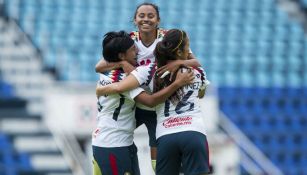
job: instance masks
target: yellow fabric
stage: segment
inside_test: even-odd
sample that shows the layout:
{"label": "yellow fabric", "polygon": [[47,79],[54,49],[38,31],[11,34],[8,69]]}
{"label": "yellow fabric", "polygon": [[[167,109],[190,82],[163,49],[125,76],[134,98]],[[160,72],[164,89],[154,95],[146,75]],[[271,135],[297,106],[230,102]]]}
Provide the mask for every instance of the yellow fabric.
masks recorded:
{"label": "yellow fabric", "polygon": [[92,160],[93,164],[93,175],[102,175],[101,171],[95,159],[93,157],[93,162]]}
{"label": "yellow fabric", "polygon": [[151,160],[153,171],[154,169],[154,173],[156,170],[156,160]]}

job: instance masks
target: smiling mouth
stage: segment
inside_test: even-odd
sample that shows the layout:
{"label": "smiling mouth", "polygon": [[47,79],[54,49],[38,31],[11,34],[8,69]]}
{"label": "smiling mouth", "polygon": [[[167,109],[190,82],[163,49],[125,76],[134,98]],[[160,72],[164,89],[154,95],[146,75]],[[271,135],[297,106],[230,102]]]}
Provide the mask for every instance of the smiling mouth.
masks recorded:
{"label": "smiling mouth", "polygon": [[146,27],[150,27],[151,25],[146,23],[145,24],[141,24],[141,26]]}

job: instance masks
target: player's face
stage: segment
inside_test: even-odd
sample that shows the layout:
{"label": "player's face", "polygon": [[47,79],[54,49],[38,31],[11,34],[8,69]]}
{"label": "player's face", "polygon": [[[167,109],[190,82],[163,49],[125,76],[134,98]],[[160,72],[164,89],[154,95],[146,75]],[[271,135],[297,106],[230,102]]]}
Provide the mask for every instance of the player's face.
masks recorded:
{"label": "player's face", "polygon": [[183,49],[180,59],[184,60],[188,59],[189,52],[190,50],[190,46],[189,39],[187,36],[186,41],[186,43],[184,48]]}
{"label": "player's face", "polygon": [[156,29],[159,23],[159,21],[156,10],[150,5],[144,5],[140,7],[139,8],[137,11],[136,16],[134,20],[135,26],[136,24],[140,32],[144,32],[148,33],[152,32],[156,32]]}
{"label": "player's face", "polygon": [[127,61],[128,62],[132,65],[135,66],[137,64],[136,59],[137,52],[137,48],[134,44],[125,52],[123,60]]}

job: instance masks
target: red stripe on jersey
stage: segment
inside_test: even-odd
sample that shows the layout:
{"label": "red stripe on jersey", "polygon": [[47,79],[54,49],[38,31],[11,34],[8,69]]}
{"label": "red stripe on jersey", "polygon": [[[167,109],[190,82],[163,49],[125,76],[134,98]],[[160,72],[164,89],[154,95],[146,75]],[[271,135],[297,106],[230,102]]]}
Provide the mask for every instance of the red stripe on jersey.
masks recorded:
{"label": "red stripe on jersey", "polygon": [[201,79],[203,85],[204,84],[205,78],[205,74],[203,69],[198,67],[193,67],[194,69],[198,71],[201,75]]}
{"label": "red stripe on jersey", "polygon": [[116,162],[116,158],[115,155],[111,154],[109,156],[110,166],[111,164],[112,175],[118,175],[118,170]]}
{"label": "red stripe on jersey", "polygon": [[155,74],[156,70],[157,69],[156,64],[152,64],[152,66],[150,68],[147,80],[145,84],[147,86],[148,86]]}
{"label": "red stripe on jersey", "polygon": [[113,82],[118,82],[120,80],[120,76],[122,72],[123,71],[117,70],[113,70],[112,72]]}
{"label": "red stripe on jersey", "polygon": [[112,70],[108,72],[104,73],[104,75],[108,76],[112,81],[112,83],[117,82],[119,82],[121,79],[122,81],[122,79],[125,74],[123,70],[121,69],[115,69],[117,70]]}

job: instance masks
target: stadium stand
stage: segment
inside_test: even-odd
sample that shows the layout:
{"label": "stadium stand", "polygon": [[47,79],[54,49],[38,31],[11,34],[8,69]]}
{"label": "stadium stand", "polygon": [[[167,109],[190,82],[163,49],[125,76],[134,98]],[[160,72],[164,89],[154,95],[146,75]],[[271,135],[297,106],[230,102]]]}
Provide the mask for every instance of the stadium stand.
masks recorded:
{"label": "stadium stand", "polygon": [[25,44],[24,37],[17,31],[12,26],[7,20],[0,18],[0,76],[0,153],[0,174],[7,175],[45,175],[54,173],[61,174],[71,174],[70,168],[63,156],[62,153],[47,126],[45,125],[41,115],[35,115],[32,113],[37,113],[42,110],[41,95],[41,91],[45,84],[48,80],[48,76],[44,75],[38,63],[40,61],[35,57],[35,53],[29,46]]}
{"label": "stadium stand", "polygon": [[3,98],[12,98],[14,96],[13,87],[7,83],[5,82],[0,79],[0,97]]}
{"label": "stadium stand", "polygon": [[33,115],[29,114],[26,109],[26,101],[18,98],[13,98],[7,99],[0,99],[0,151],[0,172],[4,175],[38,175],[55,173],[64,174],[71,173],[71,171],[58,147],[53,139],[50,132],[44,124],[42,120],[41,116]]}
{"label": "stadium stand", "polygon": [[[290,19],[286,12],[278,8],[274,0],[214,0],[191,0],[185,1],[167,0],[169,1],[155,0],[154,2],[160,6],[162,22],[161,26],[165,28],[181,28],[187,31],[190,36],[192,50],[201,61],[207,72],[209,79],[219,88],[220,108],[285,174],[304,174],[307,170],[306,166],[307,162],[307,134],[307,107],[307,74],[306,70],[307,62],[307,40],[302,26],[297,21]],[[59,79],[66,81],[94,81],[98,78],[94,71],[94,66],[101,54],[100,46],[101,38],[106,31],[124,29],[129,31],[134,29],[131,21],[135,7],[140,1],[102,1],[98,0],[86,1],[81,0],[73,1],[56,0],[52,1],[36,0],[6,0],[5,5],[8,15],[12,18],[16,19],[21,27],[29,36],[42,55],[45,67],[56,69],[59,74]],[[306,6],[306,0],[301,0],[300,2]]]}

